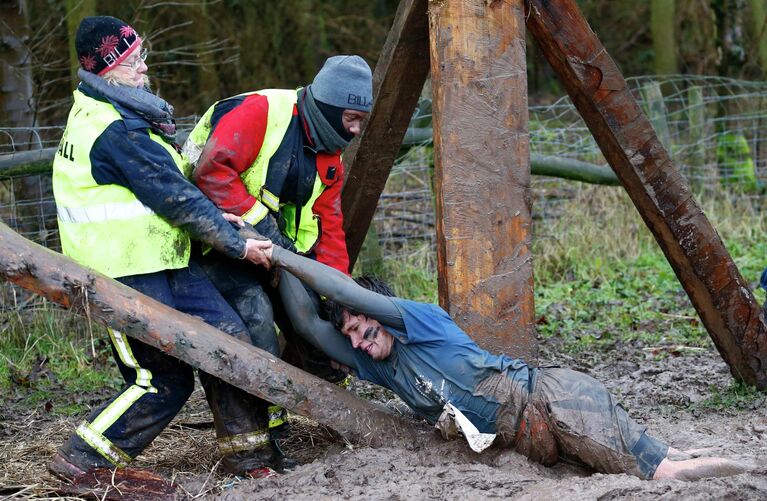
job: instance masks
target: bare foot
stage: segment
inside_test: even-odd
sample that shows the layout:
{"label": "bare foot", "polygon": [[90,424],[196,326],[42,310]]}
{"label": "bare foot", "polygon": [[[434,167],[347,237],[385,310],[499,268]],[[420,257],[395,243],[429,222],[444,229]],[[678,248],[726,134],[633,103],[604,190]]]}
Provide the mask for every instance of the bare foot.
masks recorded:
{"label": "bare foot", "polygon": [[703,478],[731,476],[746,472],[752,470],[753,466],[724,458],[709,457],[705,458],[698,458],[678,461],[674,461],[667,458],[662,461],[656,470],[653,479],[674,479],[690,481]]}

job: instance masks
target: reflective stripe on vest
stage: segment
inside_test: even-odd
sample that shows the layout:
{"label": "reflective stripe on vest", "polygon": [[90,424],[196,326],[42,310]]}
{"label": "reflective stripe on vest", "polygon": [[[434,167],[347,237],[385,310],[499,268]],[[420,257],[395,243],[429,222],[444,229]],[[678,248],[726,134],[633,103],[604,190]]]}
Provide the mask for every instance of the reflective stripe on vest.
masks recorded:
{"label": "reflective stripe on vest", "polygon": [[130,219],[135,217],[155,214],[155,212],[137,199],[133,202],[113,203],[87,207],[57,207],[57,213],[59,220],[69,223],[81,223],[104,222],[111,220],[121,220]]}
{"label": "reflective stripe on vest", "polygon": [[[261,207],[265,206],[274,211],[279,206],[286,223],[283,234],[293,241],[298,251],[305,253],[311,251],[319,240],[320,232],[320,222],[311,209],[317,199],[326,187],[316,174],[312,194],[302,209],[298,235],[295,230],[296,224],[295,218],[296,208],[293,203],[280,203],[278,196],[263,189],[266,180],[270,158],[275,154],[283,140],[292,118],[297,99],[297,90],[267,89],[240,95],[235,97],[257,94],[265,96],[268,101],[268,114],[265,134],[262,146],[256,159],[240,176],[248,192],[262,203],[250,209],[243,217],[252,224],[261,220],[265,215]],[[184,146],[184,152],[196,163],[211,132],[211,120],[216,104],[215,102],[206,112],[190,134]]]}
{"label": "reflective stripe on vest", "polygon": [[[92,178],[90,157],[91,151],[96,141],[111,124],[122,119],[118,111],[109,103],[97,100],[75,90],[73,104],[62,139],[62,145],[53,162],[53,186],[63,253],[82,264],[113,278],[186,267],[189,261],[190,241],[186,232],[173,226],[139,201],[129,189],[115,184],[100,185]],[[184,173],[185,160],[159,136],[149,131],[150,138],[166,150],[178,169]]]}

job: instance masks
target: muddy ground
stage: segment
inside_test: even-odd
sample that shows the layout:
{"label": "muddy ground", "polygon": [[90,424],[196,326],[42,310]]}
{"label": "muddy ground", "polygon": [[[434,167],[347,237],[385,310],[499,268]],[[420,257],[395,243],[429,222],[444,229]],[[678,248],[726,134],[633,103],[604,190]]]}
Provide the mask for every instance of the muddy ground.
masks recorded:
{"label": "muddy ground", "polygon": [[[191,498],[236,500],[253,499],[443,499],[447,498],[480,499],[504,498],[540,500],[553,499],[767,499],[767,412],[762,397],[745,399],[747,403],[719,410],[709,404],[731,384],[727,368],[713,348],[688,348],[676,346],[647,347],[638,342],[622,343],[573,357],[562,354],[556,339],[543,342],[541,360],[578,368],[604,381],[620,397],[632,416],[647,426],[651,433],[681,449],[708,448],[704,455],[725,455],[758,465],[754,472],[721,479],[708,479],[695,482],[663,481],[642,481],[631,476],[593,474],[576,466],[560,464],[553,468],[541,467],[512,452],[493,448],[478,456],[462,443],[434,441],[433,445],[375,449],[349,445],[331,431],[306,420],[299,420],[287,445],[289,451],[304,464],[291,473],[268,479],[246,480],[223,476],[218,472],[212,424],[200,391],[196,391],[191,402],[173,423],[137,461],[137,466],[151,468],[175,480]],[[0,498],[39,498],[63,493],[59,484],[45,472],[45,461],[80,419],[55,417],[49,401],[30,408],[21,389],[0,406]],[[396,408],[398,402],[385,393],[358,382],[352,390]],[[107,395],[107,391],[91,395],[94,401]]]}

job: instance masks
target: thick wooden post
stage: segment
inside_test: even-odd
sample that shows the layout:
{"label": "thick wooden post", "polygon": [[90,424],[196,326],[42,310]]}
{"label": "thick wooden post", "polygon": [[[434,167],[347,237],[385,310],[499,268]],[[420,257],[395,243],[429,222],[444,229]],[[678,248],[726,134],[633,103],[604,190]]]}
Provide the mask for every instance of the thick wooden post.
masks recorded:
{"label": "thick wooden post", "polygon": [[375,68],[373,79],[374,105],[360,138],[352,143],[343,156],[347,169],[347,177],[342,195],[342,209],[348,249],[351,265],[355,262],[363,243],[391,169],[401,144],[429,71],[427,0],[401,0],[392,26]]}
{"label": "thick wooden post", "polygon": [[431,2],[429,10],[432,65],[434,144],[440,303],[484,349],[532,359],[538,355],[534,331],[533,273],[531,247],[530,181],[527,91],[523,0],[443,0]]}
{"label": "thick wooden post", "polygon": [[98,273],[83,267],[63,256],[24,239],[0,222],[0,278],[8,280],[64,306],[82,313],[87,311],[89,318],[127,334],[189,364],[253,394],[331,427],[351,440],[378,445],[386,445],[399,438],[411,442],[417,437],[414,427],[398,417],[355,397],[349,392],[302,371],[261,350],[236,339],[193,317],[179,312]]}
{"label": "thick wooden post", "polygon": [[760,388],[767,388],[767,327],[747,282],[743,279],[718,235],[696,202],[684,178],[673,165],[648,120],[632,96],[621,73],[579,11],[574,0],[529,0],[528,27],[594,136],[602,151],[662,249],[717,347],[735,377]]}

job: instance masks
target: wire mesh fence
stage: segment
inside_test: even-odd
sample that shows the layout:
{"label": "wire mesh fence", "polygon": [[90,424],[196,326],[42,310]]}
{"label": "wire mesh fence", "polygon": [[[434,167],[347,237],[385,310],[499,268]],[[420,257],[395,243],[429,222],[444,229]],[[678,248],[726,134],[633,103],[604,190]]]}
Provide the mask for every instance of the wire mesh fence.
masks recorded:
{"label": "wire mesh fence", "polygon": [[[686,177],[698,196],[722,195],[748,199],[760,209],[764,204],[767,181],[767,144],[764,126],[767,121],[767,84],[716,77],[690,76],[645,77],[629,78],[629,85],[677,167]],[[435,219],[432,181],[433,161],[431,142],[431,102],[422,100],[413,118],[400,156],[396,162],[379,203],[372,230],[380,245],[384,259],[395,259],[424,248],[433,253],[435,248]],[[550,104],[530,107],[530,148],[532,154],[604,165],[605,161],[593,137],[569,99],[565,97]],[[59,250],[54,205],[50,189],[50,175],[3,177],[0,169],[0,219],[31,240]],[[565,203],[583,189],[582,183],[534,175],[532,183],[532,213],[535,221],[555,219],[565,210]],[[57,147],[63,127],[40,127],[36,128],[0,128],[0,154],[18,153]],[[196,117],[179,119],[179,131],[188,133]]]}
{"label": "wire mesh fence", "polygon": [[[647,76],[628,79],[629,87],[649,118],[657,134],[669,152],[675,165],[685,176],[698,197],[726,196],[749,199],[754,207],[760,210],[764,207],[767,182],[767,135],[765,131],[767,116],[767,84],[716,77],[680,75],[659,77]],[[422,132],[431,119],[430,103],[421,103],[413,118],[414,125],[408,135],[421,141],[410,141],[417,146],[398,159],[378,208],[374,223],[385,257],[396,258],[419,243],[434,246],[434,212],[431,185],[432,162],[430,137]],[[597,165],[607,165],[595,140],[568,97],[564,97],[550,104],[529,107],[530,150],[532,155],[582,161]],[[539,222],[559,217],[579,191],[585,188],[584,184],[551,177],[532,176],[532,212],[534,221]],[[546,225],[534,223],[534,237],[544,237]]]}

